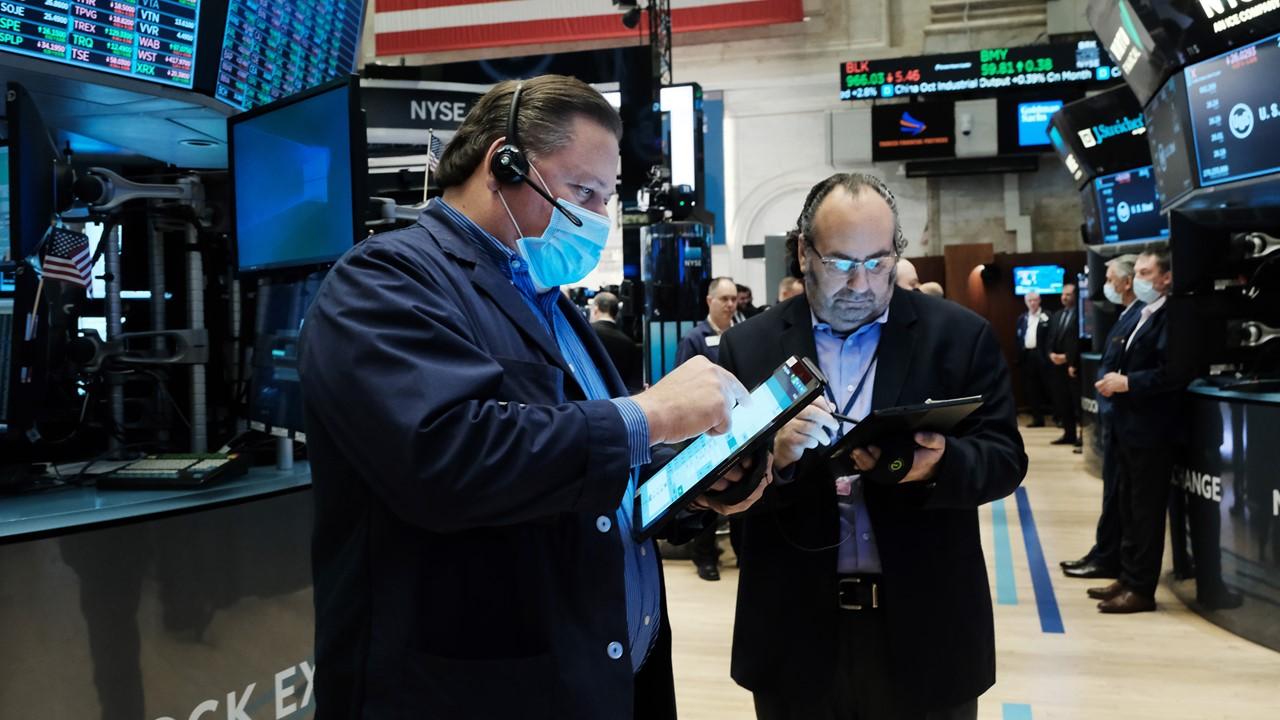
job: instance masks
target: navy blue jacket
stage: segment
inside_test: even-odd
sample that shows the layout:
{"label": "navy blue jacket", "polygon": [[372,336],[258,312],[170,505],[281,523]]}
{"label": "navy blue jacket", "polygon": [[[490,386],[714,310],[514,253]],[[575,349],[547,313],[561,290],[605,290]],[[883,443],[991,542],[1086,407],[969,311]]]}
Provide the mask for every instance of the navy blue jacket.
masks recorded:
{"label": "navy blue jacket", "polygon": [[[623,555],[614,515],[628,481],[630,455],[625,425],[612,402],[585,400],[552,339],[495,262],[473,245],[439,210],[427,209],[413,227],[369,238],[347,253],[327,275],[302,329],[300,359],[316,508],[313,560],[316,614],[317,718],[630,718],[636,706],[648,717],[675,717],[667,617],[644,668],[634,676],[626,652],[616,661],[606,651],[611,642],[627,643]],[[616,396],[626,392],[604,349],[581,315],[566,305],[564,312]]]}
{"label": "navy blue jacket", "polygon": [[714,341],[714,346],[708,343],[708,337],[717,337],[717,333],[707,320],[703,320],[681,338],[677,351],[676,362],[677,366],[696,356],[705,356],[713,363],[718,363],[719,349],[718,341]]}
{"label": "navy blue jacket", "polygon": [[1182,397],[1187,381],[1174,376],[1167,371],[1167,307],[1161,307],[1138,329],[1120,358],[1117,370],[1128,378],[1129,392],[1112,395],[1114,432],[1117,439],[1127,445],[1148,448],[1170,447],[1181,441],[1186,420],[1182,412]]}
{"label": "navy blue jacket", "polygon": [[[1037,324],[1035,330],[1037,334],[1037,347],[1035,351],[1038,357],[1042,360],[1047,361],[1047,354],[1049,321],[1047,315],[1041,311],[1041,319]],[[1025,336],[1028,324],[1028,315],[1025,311],[1018,318],[1016,329],[1016,362],[1020,365],[1026,352],[1025,345]]]}
{"label": "navy blue jacket", "polygon": [[[1120,365],[1128,338],[1133,331],[1140,317],[1141,310],[1146,304],[1136,300],[1129,308],[1120,310],[1120,316],[1110,330],[1105,340],[1096,379],[1100,380],[1106,373],[1119,371]],[[1112,410],[1111,400],[1098,393],[1096,399],[1100,415],[1110,418]]]}

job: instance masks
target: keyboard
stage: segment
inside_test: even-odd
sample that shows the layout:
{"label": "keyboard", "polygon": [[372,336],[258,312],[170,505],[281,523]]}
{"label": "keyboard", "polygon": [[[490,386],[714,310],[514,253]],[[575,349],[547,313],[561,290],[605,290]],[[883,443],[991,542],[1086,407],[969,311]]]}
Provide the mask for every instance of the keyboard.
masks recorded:
{"label": "keyboard", "polygon": [[237,454],[165,454],[144,457],[99,478],[96,485],[100,488],[154,488],[199,487],[244,474],[248,468],[248,461]]}

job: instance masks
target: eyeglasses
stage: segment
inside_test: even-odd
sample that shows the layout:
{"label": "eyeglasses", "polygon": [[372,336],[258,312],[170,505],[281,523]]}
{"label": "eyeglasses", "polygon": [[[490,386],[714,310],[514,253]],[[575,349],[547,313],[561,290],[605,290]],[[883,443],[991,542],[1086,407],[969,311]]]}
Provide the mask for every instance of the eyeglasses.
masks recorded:
{"label": "eyeglasses", "polygon": [[816,248],[812,242],[806,243],[829,273],[840,274],[852,279],[859,267],[863,268],[868,275],[881,276],[889,272],[894,266],[898,258],[894,255],[869,258],[862,260],[857,260],[844,258],[824,257]]}

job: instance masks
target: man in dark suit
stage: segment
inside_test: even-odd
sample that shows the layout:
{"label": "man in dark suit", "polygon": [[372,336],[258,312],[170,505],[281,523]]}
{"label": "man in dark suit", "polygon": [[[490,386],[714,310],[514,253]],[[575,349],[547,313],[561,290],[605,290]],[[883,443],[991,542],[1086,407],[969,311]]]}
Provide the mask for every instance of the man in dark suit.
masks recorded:
{"label": "man in dark suit", "polygon": [[[500,83],[478,100],[443,153],[437,177],[444,191],[409,228],[372,237],[353,248],[331,269],[307,316],[299,346],[315,503],[316,698],[318,719],[675,718],[669,629],[655,544],[635,541],[630,531],[634,488],[653,445],[727,426],[730,407],[747,393],[732,376],[703,359],[690,362],[631,399],[594,332],[556,285],[578,282],[596,262],[577,262],[583,247],[603,246],[605,204],[615,184],[621,121],[599,92],[570,77],[542,76],[528,81]],[[574,226],[530,186],[535,184],[580,220]]]}
{"label": "man in dark suit", "polygon": [[[1116,479],[1119,451],[1114,433],[1112,403],[1099,393],[1096,397],[1103,454],[1103,482],[1102,505],[1095,533],[1095,544],[1081,559],[1060,562],[1065,576],[1077,578],[1115,578],[1119,575],[1121,534],[1120,510]],[[1097,376],[1089,380],[1093,383],[1119,368],[1125,346],[1139,319],[1143,303],[1137,300],[1133,290],[1135,256],[1122,256],[1108,261],[1104,289],[1106,299],[1121,308],[1120,315],[1106,337]]]}
{"label": "man in dark suit", "polygon": [[[810,191],[800,222],[799,258],[806,292],[725,333],[719,362],[750,386],[762,381],[790,355],[808,357],[821,367],[831,395],[814,403],[776,434],[774,449],[775,484],[742,520],[742,556],[732,662],[732,678],[753,693],[760,720],[976,718],[978,696],[992,685],[996,666],[991,599],[980,540],[977,506],[1012,493],[1027,471],[1008,371],[990,324],[961,306],[895,287],[894,265],[904,246],[892,194],[879,179],[859,174],[837,174]],[[845,426],[835,420],[831,409],[861,419],[873,409],[980,394],[984,405],[947,435],[923,432],[907,440],[916,442],[912,469],[898,485],[864,484],[860,475],[833,477],[822,451]],[[852,455],[861,473],[873,470],[881,450],[864,447]]]}
{"label": "man in dark suit", "polygon": [[618,327],[617,321],[620,305],[618,298],[610,292],[600,292],[593,299],[591,314],[591,324],[600,339],[629,392],[638,393],[643,389],[643,367],[641,346]]}
{"label": "man in dark suit", "polygon": [[757,315],[767,309],[768,305],[760,307],[754,306],[753,301],[753,294],[751,288],[745,285],[739,283],[736,284],[737,296],[736,308],[733,317],[733,324],[737,324]]}
{"label": "man in dark suit", "polygon": [[1061,296],[1063,307],[1050,316],[1047,336],[1048,374],[1056,414],[1062,423],[1064,432],[1059,439],[1052,441],[1054,445],[1079,445],[1077,431],[1077,417],[1080,407],[1080,395],[1078,371],[1079,361],[1079,333],[1076,300],[1077,287],[1073,284],[1065,284]]}
{"label": "man in dark suit", "polygon": [[1046,397],[1047,354],[1045,350],[1050,317],[1041,309],[1041,296],[1035,292],[1029,292],[1024,297],[1027,312],[1019,316],[1016,331],[1017,363],[1021,377],[1026,402],[1029,406],[1032,419],[1029,427],[1043,427]]}
{"label": "man in dark suit", "polygon": [[1118,369],[1103,376],[1096,384],[1098,392],[1114,404],[1114,432],[1118,449],[1116,478],[1122,529],[1119,579],[1106,587],[1090,589],[1089,595],[1099,600],[1100,612],[1125,614],[1155,610],[1154,595],[1163,558],[1166,510],[1175,454],[1183,418],[1179,407],[1185,384],[1166,371],[1167,327],[1166,297],[1173,280],[1168,254],[1161,252],[1140,254],[1135,266],[1134,292],[1145,303],[1135,328],[1128,338]]}

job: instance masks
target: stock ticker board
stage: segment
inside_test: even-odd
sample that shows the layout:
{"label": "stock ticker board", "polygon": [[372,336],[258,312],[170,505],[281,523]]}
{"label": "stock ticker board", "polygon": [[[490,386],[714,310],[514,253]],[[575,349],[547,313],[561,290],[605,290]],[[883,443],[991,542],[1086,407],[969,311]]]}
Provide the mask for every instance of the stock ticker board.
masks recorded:
{"label": "stock ticker board", "polygon": [[2,0],[0,4],[0,50],[92,69],[188,88],[192,88],[198,30],[199,0]]}
{"label": "stock ticker board", "polygon": [[1096,40],[1086,40],[1073,43],[1058,43],[890,59],[850,61],[841,64],[841,100],[866,100],[908,96],[1007,89],[1030,89],[1076,83],[1106,82],[1120,77],[1118,69],[1114,67]]}
{"label": "stock ticker board", "polygon": [[231,0],[228,11],[216,88],[217,99],[242,109],[263,105],[336,78],[352,71],[360,38],[364,7],[363,0],[291,0],[275,2],[264,0]]}

